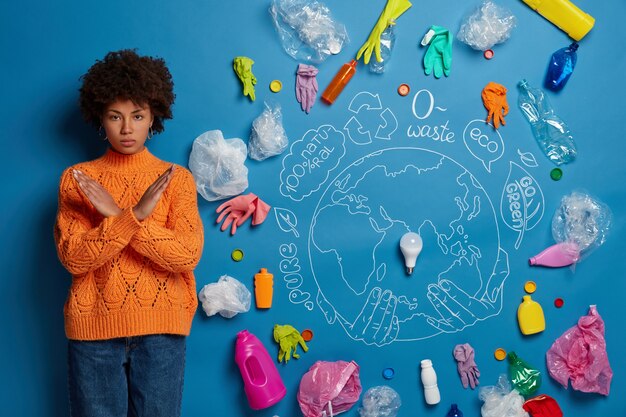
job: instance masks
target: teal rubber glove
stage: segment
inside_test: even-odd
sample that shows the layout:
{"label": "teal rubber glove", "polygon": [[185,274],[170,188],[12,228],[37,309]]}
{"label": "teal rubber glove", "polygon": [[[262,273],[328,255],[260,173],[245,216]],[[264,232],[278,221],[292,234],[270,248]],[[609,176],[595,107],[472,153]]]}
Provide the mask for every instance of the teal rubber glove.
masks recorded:
{"label": "teal rubber glove", "polygon": [[278,358],[279,362],[283,361],[288,362],[292,356],[297,359],[300,357],[296,350],[299,344],[305,353],[309,350],[299,331],[290,325],[275,325],[274,328],[273,335],[274,339],[280,346]]}
{"label": "teal rubber glove", "polygon": [[433,25],[421,41],[422,46],[430,45],[424,56],[423,62],[425,75],[429,75],[434,72],[435,78],[440,78],[442,75],[449,76],[451,67],[452,42],[453,38],[451,33],[444,27]]}
{"label": "teal rubber glove", "polygon": [[395,20],[413,5],[407,0],[388,0],[387,3],[376,24],[372,30],[368,39],[362,46],[358,52],[356,58],[357,62],[364,55],[364,63],[368,64],[371,58],[372,53],[375,53],[376,61],[382,62],[380,40],[381,35],[387,27],[395,24]]}
{"label": "teal rubber glove", "polygon": [[252,66],[255,62],[253,60],[247,57],[240,56],[233,59],[233,68],[238,77],[243,85],[243,92],[244,96],[249,96],[252,101],[256,100],[255,99],[255,91],[254,86],[257,82],[256,78],[252,72]]}

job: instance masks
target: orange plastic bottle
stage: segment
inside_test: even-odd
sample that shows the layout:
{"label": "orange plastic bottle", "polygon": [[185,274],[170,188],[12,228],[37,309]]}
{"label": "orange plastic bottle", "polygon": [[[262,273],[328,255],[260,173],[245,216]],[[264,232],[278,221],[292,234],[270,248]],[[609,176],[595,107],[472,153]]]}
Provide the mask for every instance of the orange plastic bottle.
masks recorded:
{"label": "orange plastic bottle", "polygon": [[357,61],[352,59],[349,63],[344,64],[332,80],[321,96],[322,100],[328,104],[332,104],[348,83],[355,73],[356,69]]}
{"label": "orange plastic bottle", "polygon": [[273,288],[273,274],[269,273],[266,268],[261,268],[259,273],[255,274],[254,278],[255,294],[256,304],[257,308],[264,308],[262,309],[270,308],[272,304]]}

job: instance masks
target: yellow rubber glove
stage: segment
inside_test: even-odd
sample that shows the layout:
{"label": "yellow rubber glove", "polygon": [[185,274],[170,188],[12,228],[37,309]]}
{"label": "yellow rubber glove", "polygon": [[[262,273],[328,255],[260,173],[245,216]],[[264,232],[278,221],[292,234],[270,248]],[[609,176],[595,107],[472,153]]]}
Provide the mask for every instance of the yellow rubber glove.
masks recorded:
{"label": "yellow rubber glove", "polygon": [[255,99],[255,91],[254,86],[257,82],[256,78],[252,72],[252,66],[255,62],[253,60],[247,57],[240,56],[235,58],[233,62],[233,68],[238,77],[241,81],[243,85],[243,92],[244,96],[249,96],[252,101],[256,100]]}
{"label": "yellow rubber glove", "polygon": [[367,41],[361,47],[357,54],[356,60],[358,61],[363,54],[364,58],[364,63],[368,64],[372,54],[374,51],[377,62],[382,62],[380,42],[380,36],[387,27],[395,24],[395,20],[413,5],[407,0],[388,0],[386,5],[377,22],[371,32]]}
{"label": "yellow rubber glove", "polygon": [[[283,361],[288,362],[292,356],[297,359],[301,356],[296,352],[298,343],[306,353],[309,350],[304,340],[296,329],[290,325],[275,325],[273,333],[274,340],[278,343],[280,347],[278,357],[279,362]],[[293,349],[293,354],[291,353]]]}
{"label": "yellow rubber glove", "polygon": [[488,111],[488,115],[486,121],[488,124],[493,119],[493,124],[496,129],[500,128],[500,124],[505,125],[504,116],[508,115],[509,107],[506,98],[507,89],[503,85],[493,82],[489,82],[485,87],[481,94],[484,106]]}

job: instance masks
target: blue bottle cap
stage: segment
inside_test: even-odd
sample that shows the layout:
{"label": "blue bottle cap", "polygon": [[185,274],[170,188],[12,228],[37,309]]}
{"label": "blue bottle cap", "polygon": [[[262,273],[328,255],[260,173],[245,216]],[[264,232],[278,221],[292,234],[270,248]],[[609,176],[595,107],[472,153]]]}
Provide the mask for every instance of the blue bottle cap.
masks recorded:
{"label": "blue bottle cap", "polygon": [[394,377],[395,373],[394,369],[392,368],[385,368],[383,371],[383,377],[388,380],[392,379]]}

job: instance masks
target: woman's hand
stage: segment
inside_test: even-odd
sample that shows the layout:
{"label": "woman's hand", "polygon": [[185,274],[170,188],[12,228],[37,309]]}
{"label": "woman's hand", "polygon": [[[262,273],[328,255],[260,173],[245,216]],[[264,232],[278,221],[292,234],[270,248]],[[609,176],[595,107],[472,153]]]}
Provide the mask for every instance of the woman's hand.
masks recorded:
{"label": "woman's hand", "polygon": [[104,187],[81,171],[74,169],[73,174],[81,190],[90,201],[96,210],[104,217],[109,217],[119,215],[122,211],[115,202],[110,194]]}
{"label": "woman's hand", "polygon": [[144,193],[139,202],[133,208],[133,212],[136,218],[141,221],[148,217],[152,212],[162,195],[172,179],[175,166],[173,165],[165,171],[159,178],[152,183]]}

